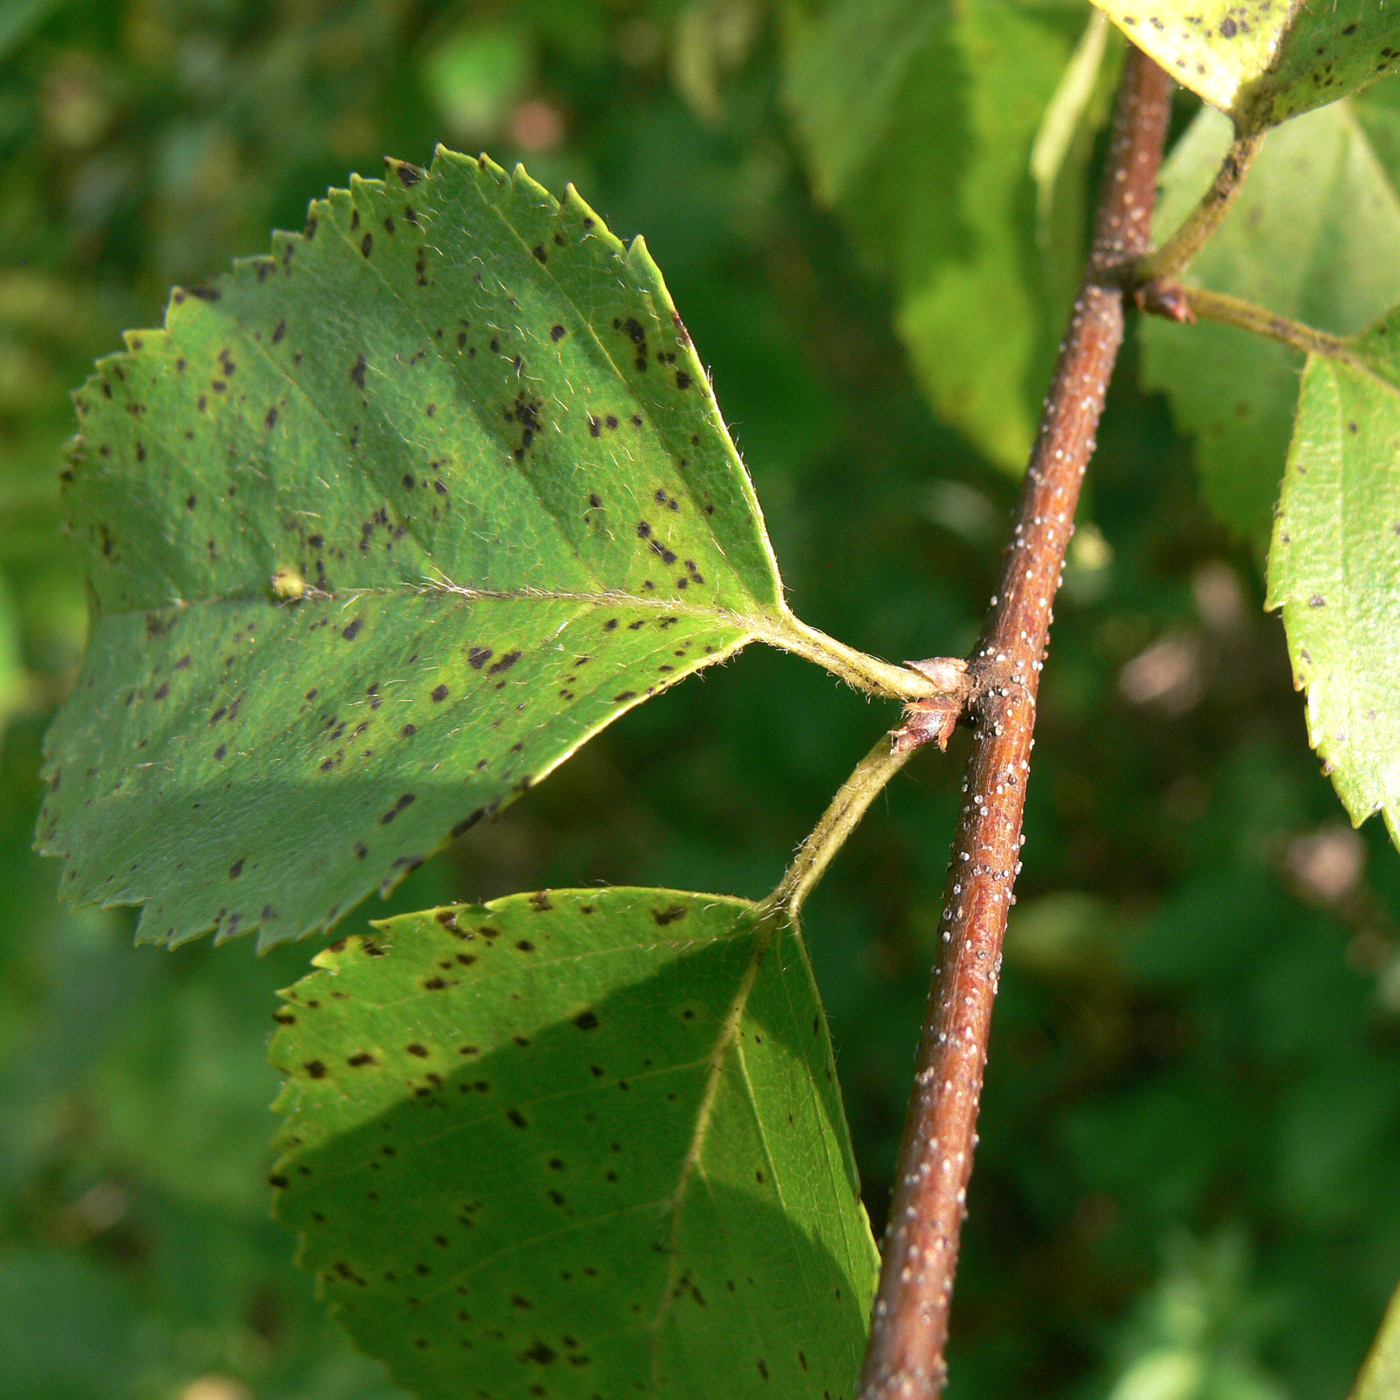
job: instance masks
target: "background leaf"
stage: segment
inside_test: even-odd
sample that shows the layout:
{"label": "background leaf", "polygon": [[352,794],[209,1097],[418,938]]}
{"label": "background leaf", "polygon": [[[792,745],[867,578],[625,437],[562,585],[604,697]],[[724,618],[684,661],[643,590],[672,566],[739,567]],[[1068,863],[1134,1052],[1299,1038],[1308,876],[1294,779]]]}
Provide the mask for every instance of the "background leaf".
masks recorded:
{"label": "background leaf", "polygon": [[83,426],[69,489],[72,528],[88,548],[96,612],[84,677],[50,735],[50,799],[39,826],[45,851],[67,856],[64,890],[79,899],[146,904],[137,936],[173,944],[213,929],[221,938],[260,927],[264,944],[320,927],[543,776],[625,708],[789,620],[755,499],[679,317],[640,239],[627,252],[572,189],[561,206],[523,174],[440,152],[431,175],[397,164],[388,183],[360,181],[314,204],[303,236],[278,235],[273,256],[245,261],[213,287],[175,292],[166,330],[129,335],[130,355],[109,358],[75,399]]}
{"label": "background leaf", "polygon": [[1017,472],[1023,469],[1081,256],[1083,170],[1088,154],[1086,140],[1070,140],[1062,162],[1062,209],[1074,211],[1059,246],[1047,252],[1039,235],[1031,155],[1047,106],[1056,93],[1085,15],[1078,7],[991,2],[960,6],[942,0],[836,0],[822,8],[791,7],[786,94],[822,199],[837,206],[861,244],[887,271],[896,288],[898,330],[934,409],[996,463]]}
{"label": "background leaf", "polygon": [[1300,0],[1251,7],[1227,0],[1094,0],[1145,50],[1186,86],[1249,128],[1264,127],[1352,94],[1400,65],[1400,11],[1378,0],[1328,0],[1321,4]]}
{"label": "background leaf", "polygon": [[1355,361],[1310,356],[1304,375],[1296,423],[1270,555],[1268,607],[1282,607],[1297,684],[1307,691],[1309,735],[1355,824],[1380,810],[1394,839],[1400,844],[1400,705],[1396,704],[1395,676],[1400,668],[1400,315],[1357,340]]}
{"label": "background leaf", "polygon": [[[1400,164],[1388,165],[1372,144],[1366,121],[1391,114],[1380,102],[1342,102],[1298,119],[1270,133],[1228,218],[1191,266],[1187,281],[1256,302],[1280,314],[1341,335],[1360,331],[1400,299],[1400,201],[1395,180]],[[1185,328],[1153,316],[1141,320],[1144,384],[1167,393],[1178,425],[1193,436],[1202,494],[1218,517],[1262,552],[1270,531],[1292,424],[1303,355],[1275,342],[1231,327],[1203,322]],[[1200,114],[1174,150],[1163,172],[1163,194],[1154,223],[1159,242],[1176,229],[1213,178],[1231,138],[1228,120],[1209,108]]]}
{"label": "background leaf", "polygon": [[823,1016],[797,928],[743,900],[659,890],[615,889],[537,893],[403,917],[319,956],[316,972],[289,991],[272,1057],[290,1079],[282,1098],[279,1215],[302,1232],[302,1256],[357,1342],[424,1400],[457,1400],[464,1370],[490,1395],[526,1395],[534,1383],[561,1397],[646,1393],[674,1397],[850,1395],[862,1352],[877,1259],[858,1193]]}

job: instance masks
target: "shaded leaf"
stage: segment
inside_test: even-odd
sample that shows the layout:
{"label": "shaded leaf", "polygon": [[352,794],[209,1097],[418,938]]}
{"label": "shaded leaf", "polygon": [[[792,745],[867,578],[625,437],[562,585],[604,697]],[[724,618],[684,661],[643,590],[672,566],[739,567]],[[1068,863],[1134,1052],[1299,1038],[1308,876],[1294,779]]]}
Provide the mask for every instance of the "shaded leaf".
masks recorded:
{"label": "shaded leaf", "polygon": [[1400,713],[1395,680],[1400,671],[1400,313],[1356,340],[1350,358],[1308,358],[1270,555],[1268,606],[1282,608],[1296,682],[1306,690],[1309,735],[1354,823],[1382,811],[1393,838],[1400,840]]}
{"label": "shaded leaf", "polygon": [[[1376,153],[1352,103],[1339,103],[1271,132],[1227,220],[1191,266],[1189,281],[1266,306],[1272,311],[1335,333],[1349,334],[1362,329],[1400,299],[1400,204],[1392,174]],[[1168,394],[1178,426],[1194,436],[1202,493],[1220,519],[1261,548],[1268,537],[1296,404],[1302,354],[1278,343],[1234,328],[1205,322],[1183,327],[1155,318],[1143,318],[1144,383]],[[1229,122],[1207,109],[1182,138],[1163,171],[1163,194],[1154,224],[1160,241],[1175,229],[1211,181],[1230,140]]]}
{"label": "shaded leaf", "polygon": [[[1017,471],[1023,469],[1083,249],[1074,231],[1048,254],[1040,245],[1031,157],[1047,106],[1056,93],[1083,19],[1081,12],[1000,2],[957,7],[945,0],[836,0],[813,11],[792,7],[786,94],[821,197],[839,208],[861,244],[884,266],[897,288],[897,326],[933,407],[997,463]],[[1088,142],[1065,140],[1060,178],[1066,207],[1079,210]]]}
{"label": "shaded leaf", "polygon": [[317,957],[320,969],[288,991],[271,1054],[290,1079],[279,1103],[278,1215],[302,1232],[301,1256],[358,1344],[425,1400],[457,1400],[465,1369],[488,1395],[526,1397],[538,1383],[559,1398],[646,1393],[660,1397],[849,1395],[860,1363],[877,1260],[858,1194],[824,1020],[797,927],[744,900],[660,890],[617,889],[543,892],[400,917]]}
{"label": "shaded leaf", "polygon": [[377,886],[387,888],[437,847],[524,790],[625,709],[757,636],[810,651],[813,635],[788,613],[756,501],[691,344],[641,239],[625,249],[571,188],[561,205],[525,175],[441,151],[430,174],[393,162],[387,182],[358,180],[314,204],[303,235],[276,234],[273,256],[247,260],[211,287],[175,291],[164,331],[134,333],[75,397],[82,425],[66,490],[71,527],[87,550],[95,614],[84,677],[48,738],[50,792],[39,828],[44,851],[68,857],[63,890],[77,899],[145,904],[138,936],[163,943],[261,928],[264,944],[325,926]]}
{"label": "shaded leaf", "polygon": [[1400,66],[1400,8],[1375,0],[1259,0],[1252,4],[1234,0],[1094,0],[1139,45],[1184,85],[1230,115],[1244,128],[1258,129],[1347,96]]}

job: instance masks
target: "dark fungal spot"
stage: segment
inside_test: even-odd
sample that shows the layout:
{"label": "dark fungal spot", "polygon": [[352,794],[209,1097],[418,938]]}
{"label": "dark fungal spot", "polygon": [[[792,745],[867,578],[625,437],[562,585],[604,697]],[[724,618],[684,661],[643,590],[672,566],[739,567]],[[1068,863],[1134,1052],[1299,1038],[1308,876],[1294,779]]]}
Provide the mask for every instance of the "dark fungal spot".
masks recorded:
{"label": "dark fungal spot", "polygon": [[494,675],[508,670],[520,660],[523,654],[520,650],[513,650],[502,655],[499,660],[490,667],[488,673]]}
{"label": "dark fungal spot", "polygon": [[481,820],[484,815],[484,809],[478,808],[465,818],[455,824],[451,830],[451,835],[455,838],[463,835]]}
{"label": "dark fungal spot", "polygon": [[363,390],[365,386],[366,357],[361,353],[357,358],[349,373],[349,378],[359,389]]}
{"label": "dark fungal spot", "polygon": [[1227,39],[1235,37],[1238,31],[1236,21],[1232,18],[1227,16],[1220,23],[1218,27],[1220,35]]}
{"label": "dark fungal spot", "polygon": [[324,1063],[316,1059],[304,1063],[304,1068],[307,1074],[313,1079],[320,1079],[325,1077],[327,1073],[327,1069]]}
{"label": "dark fungal spot", "polygon": [[574,1025],[581,1030],[591,1030],[597,1028],[600,1024],[599,1019],[593,1011],[589,1010],[581,1013],[574,1018]]}
{"label": "dark fungal spot", "polygon": [[467,656],[468,663],[476,670],[480,670],[494,654],[491,649],[473,645],[469,650]]}
{"label": "dark fungal spot", "polygon": [[547,253],[542,245],[538,244],[531,250],[536,260],[542,265],[547,264]]}
{"label": "dark fungal spot", "polygon": [[376,1062],[373,1056],[367,1052],[361,1051],[347,1058],[347,1064],[356,1068],[365,1066],[375,1064]]}
{"label": "dark fungal spot", "polygon": [[551,340],[557,342],[563,338],[565,334],[565,329],[561,324],[556,324],[551,329]]}
{"label": "dark fungal spot", "polygon": [[526,1120],[519,1110],[513,1108],[508,1111],[506,1116],[513,1125],[521,1129],[525,1129],[529,1126]]}
{"label": "dark fungal spot", "polygon": [[677,904],[664,909],[652,911],[655,922],[660,926],[665,926],[685,918],[687,911],[685,906]]}
{"label": "dark fungal spot", "polygon": [[348,641],[353,640],[358,634],[362,628],[363,622],[361,618],[357,617],[350,622],[342,631],[343,638]]}
{"label": "dark fungal spot", "polygon": [[422,1044],[414,1042],[406,1046],[406,1052],[418,1058],[428,1058],[428,1051]]}
{"label": "dark fungal spot", "polygon": [[601,496],[595,492],[589,494],[589,503],[591,508],[596,509],[601,508],[603,504]]}
{"label": "dark fungal spot", "polygon": [[680,390],[686,390],[691,386],[692,380],[690,375],[686,372],[682,370],[677,370],[675,376],[676,387]]}
{"label": "dark fungal spot", "polygon": [[241,874],[245,863],[245,858],[239,858],[229,867],[229,878],[232,879],[238,878]]}
{"label": "dark fungal spot", "polygon": [[450,693],[449,687],[445,684],[439,684],[431,693],[430,698],[435,703],[440,703],[447,698]]}
{"label": "dark fungal spot", "polygon": [[440,976],[434,976],[423,981],[422,985],[427,990],[432,991],[445,989],[448,985],[445,979]]}
{"label": "dark fungal spot", "polygon": [[380,825],[388,825],[396,819],[397,815],[413,803],[417,799],[414,793],[404,793],[399,798],[393,808],[383,814],[380,819]]}

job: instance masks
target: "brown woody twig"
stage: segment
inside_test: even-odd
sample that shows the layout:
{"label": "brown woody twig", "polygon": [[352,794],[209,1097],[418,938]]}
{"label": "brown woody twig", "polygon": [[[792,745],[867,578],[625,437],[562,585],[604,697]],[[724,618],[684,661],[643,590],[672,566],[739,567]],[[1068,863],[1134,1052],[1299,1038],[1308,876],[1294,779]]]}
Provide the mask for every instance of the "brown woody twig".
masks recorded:
{"label": "brown woody twig", "polygon": [[[860,1388],[860,1400],[935,1400],[943,1388],[948,1317],[1001,949],[1016,872],[1039,673],[1046,650],[1051,613],[1080,488],[1123,334],[1125,285],[1146,250],[1171,82],[1153,62],[1133,49],[1125,69],[1089,262],[1048,396],[1014,521],[1001,586],[992,600],[982,638],[967,666],[967,709],[976,734],[946,888],[939,961],[934,972],[886,1236],[872,1331]],[[943,737],[950,727],[946,712],[924,718],[916,701],[903,741]]]}

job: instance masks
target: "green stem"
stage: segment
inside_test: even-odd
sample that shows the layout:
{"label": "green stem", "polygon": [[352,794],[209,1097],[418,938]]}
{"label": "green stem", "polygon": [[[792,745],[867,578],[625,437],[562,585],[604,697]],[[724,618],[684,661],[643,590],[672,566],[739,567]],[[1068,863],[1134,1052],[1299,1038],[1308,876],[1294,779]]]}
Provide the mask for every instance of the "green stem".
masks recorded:
{"label": "green stem", "polygon": [[839,642],[789,614],[780,625],[769,627],[759,624],[755,634],[760,640],[815,662],[858,690],[881,697],[898,699],[905,702],[927,699],[939,692],[929,679],[908,668],[883,661]]}
{"label": "green stem", "polygon": [[1180,293],[1195,318],[1233,326],[1270,338],[1308,353],[1314,353],[1366,367],[1348,340],[1293,320],[1243,299],[1204,288],[1183,286]]}
{"label": "green stem", "polygon": [[832,859],[844,844],[874,799],[910,758],[914,750],[897,748],[891,734],[885,734],[861,761],[840,789],[810,835],[805,839],[779,884],[765,903],[795,920],[806,897],[819,882]]}
{"label": "green stem", "polygon": [[1263,131],[1237,135],[1227,152],[1213,184],[1181,226],[1164,245],[1138,261],[1134,270],[1133,281],[1139,283],[1176,276],[1190,264],[1217,230],[1227,215],[1263,142]]}

